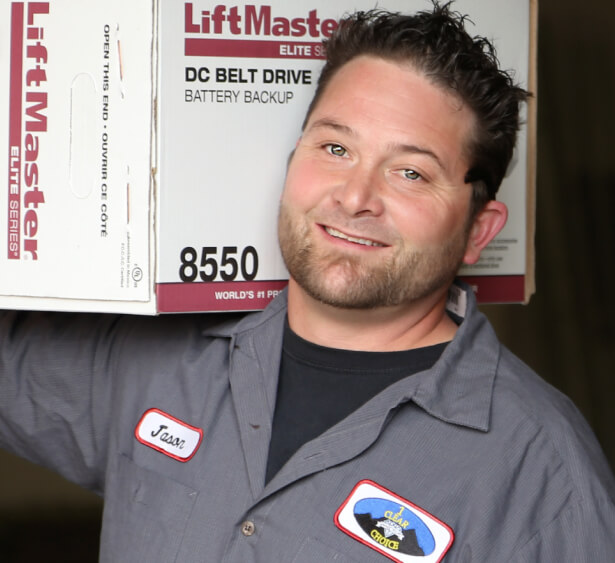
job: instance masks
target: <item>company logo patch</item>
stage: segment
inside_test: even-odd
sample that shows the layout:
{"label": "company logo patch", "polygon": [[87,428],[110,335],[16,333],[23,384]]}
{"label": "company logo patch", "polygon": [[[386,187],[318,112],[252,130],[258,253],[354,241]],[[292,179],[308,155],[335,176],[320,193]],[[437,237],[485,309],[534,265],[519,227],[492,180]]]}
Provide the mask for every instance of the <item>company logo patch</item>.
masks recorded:
{"label": "company logo patch", "polygon": [[355,539],[386,556],[397,563],[435,563],[440,562],[453,543],[454,535],[451,528],[422,509],[370,480],[360,481],[335,514],[335,522],[338,528]]}
{"label": "company logo patch", "polygon": [[139,442],[181,462],[186,462],[195,454],[202,440],[202,429],[191,426],[157,409],[153,408],[145,412],[135,429],[135,436]]}

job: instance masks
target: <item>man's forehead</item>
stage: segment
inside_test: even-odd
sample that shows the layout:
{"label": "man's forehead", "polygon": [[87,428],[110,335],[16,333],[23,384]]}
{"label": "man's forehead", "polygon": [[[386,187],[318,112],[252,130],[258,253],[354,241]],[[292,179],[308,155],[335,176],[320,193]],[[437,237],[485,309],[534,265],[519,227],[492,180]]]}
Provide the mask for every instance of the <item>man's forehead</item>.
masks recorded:
{"label": "man's forehead", "polygon": [[313,114],[324,101],[329,101],[331,90],[345,88],[352,90],[360,90],[357,81],[368,80],[372,75],[379,80],[391,81],[398,86],[395,90],[403,93],[403,75],[414,77],[418,81],[428,84],[439,97],[445,96],[449,106],[453,111],[468,112],[474,117],[474,111],[467,105],[454,88],[439,81],[409,60],[401,60],[368,54],[363,54],[352,58],[335,70],[329,77],[327,83],[318,100],[312,109]]}

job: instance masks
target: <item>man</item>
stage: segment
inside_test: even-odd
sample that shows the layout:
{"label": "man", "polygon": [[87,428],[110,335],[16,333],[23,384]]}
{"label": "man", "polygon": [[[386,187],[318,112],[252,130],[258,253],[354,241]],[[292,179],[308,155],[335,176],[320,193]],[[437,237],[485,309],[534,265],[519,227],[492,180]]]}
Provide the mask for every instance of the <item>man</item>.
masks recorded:
{"label": "man", "polygon": [[468,37],[461,17],[437,5],[433,11],[408,17],[375,12],[348,17],[327,45],[328,60],[290,163],[280,206],[279,233],[281,249],[291,275],[287,292],[260,314],[212,323],[212,317],[142,319],[70,315],[4,316],[0,338],[1,444],[105,496],[101,561],[259,562],[502,561],[612,561],[615,545],[614,480],[589,428],[573,406],[500,345],[467,288],[452,281],[461,262],[474,263],[506,221],[506,207],[493,199],[511,157],[524,92],[500,71],[486,41]]}

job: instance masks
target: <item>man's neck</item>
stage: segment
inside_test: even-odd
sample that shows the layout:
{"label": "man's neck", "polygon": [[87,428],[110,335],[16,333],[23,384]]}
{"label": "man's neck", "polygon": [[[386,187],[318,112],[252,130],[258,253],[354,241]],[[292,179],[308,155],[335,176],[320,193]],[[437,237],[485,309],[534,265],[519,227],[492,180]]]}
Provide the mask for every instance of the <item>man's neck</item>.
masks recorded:
{"label": "man's neck", "polygon": [[454,337],[457,327],[446,313],[447,288],[411,305],[367,309],[343,309],[324,304],[310,297],[291,279],[289,283],[288,296],[288,316],[290,326],[294,332],[306,340],[324,346],[350,350],[379,351],[405,350],[427,346],[449,341]]}

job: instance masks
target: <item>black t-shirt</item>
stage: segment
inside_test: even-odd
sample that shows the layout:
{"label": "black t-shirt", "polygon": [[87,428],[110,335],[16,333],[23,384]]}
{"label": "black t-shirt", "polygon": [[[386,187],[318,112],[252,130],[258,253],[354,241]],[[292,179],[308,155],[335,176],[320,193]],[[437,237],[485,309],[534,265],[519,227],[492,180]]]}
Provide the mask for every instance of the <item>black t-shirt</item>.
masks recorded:
{"label": "black t-shirt", "polygon": [[276,402],[266,476],[267,483],[301,446],[321,434],[341,420],[388,386],[402,378],[429,368],[438,360],[447,343],[412,350],[389,352],[370,352],[343,350],[320,346],[304,340],[294,333],[286,322]]}

